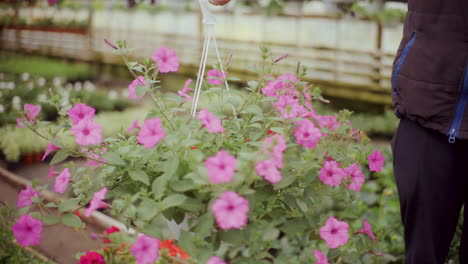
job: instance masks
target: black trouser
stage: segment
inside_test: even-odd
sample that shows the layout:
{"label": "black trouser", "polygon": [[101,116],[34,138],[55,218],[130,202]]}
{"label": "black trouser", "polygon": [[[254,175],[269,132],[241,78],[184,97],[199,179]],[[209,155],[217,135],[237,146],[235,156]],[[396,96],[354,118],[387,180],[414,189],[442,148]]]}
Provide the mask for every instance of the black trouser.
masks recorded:
{"label": "black trouser", "polygon": [[[453,144],[449,144],[447,136],[431,130],[423,128],[414,122],[405,119],[401,120],[393,141],[394,171],[400,200],[401,214],[404,227],[404,233],[406,253],[406,264],[443,264],[446,258],[455,232],[462,206],[468,202],[468,140],[458,140]],[[468,264],[468,207],[465,211],[465,223],[460,248],[460,263]]]}

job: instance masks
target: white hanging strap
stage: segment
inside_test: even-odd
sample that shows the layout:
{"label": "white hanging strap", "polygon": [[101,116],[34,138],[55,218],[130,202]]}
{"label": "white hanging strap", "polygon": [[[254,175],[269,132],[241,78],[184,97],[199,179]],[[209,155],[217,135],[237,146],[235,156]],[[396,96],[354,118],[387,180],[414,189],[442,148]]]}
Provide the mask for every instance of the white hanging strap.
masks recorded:
{"label": "white hanging strap", "polygon": [[220,66],[222,77],[227,90],[229,90],[227,79],[225,78],[226,74],[223,65],[219,51],[215,35],[214,26],[216,23],[216,19],[209,9],[207,0],[198,0],[202,11],[203,17],[203,23],[205,26],[205,37],[201,60],[199,68],[193,102],[191,110],[191,116],[194,117],[196,116],[200,95],[205,73],[209,50],[210,41],[213,40],[213,44],[215,49],[218,61]]}

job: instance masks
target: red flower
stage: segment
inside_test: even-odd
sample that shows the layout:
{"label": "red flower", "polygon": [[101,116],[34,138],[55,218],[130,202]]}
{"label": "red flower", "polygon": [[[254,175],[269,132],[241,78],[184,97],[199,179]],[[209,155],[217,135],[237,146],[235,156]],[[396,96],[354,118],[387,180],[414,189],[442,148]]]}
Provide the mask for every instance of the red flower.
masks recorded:
{"label": "red flower", "polygon": [[74,215],[78,216],[81,220],[81,216],[80,211],[76,211],[75,213],[74,211]]}
{"label": "red flower", "polygon": [[105,264],[105,261],[102,255],[97,252],[91,251],[87,251],[85,255],[81,256],[80,261],[79,259],[79,264]]}
{"label": "red flower", "polygon": [[172,242],[175,240],[165,240],[161,242],[160,243],[160,249],[168,249],[170,255],[174,257],[176,257],[178,256],[185,260],[186,259],[190,256],[189,255],[179,247]]}
{"label": "red flower", "polygon": [[[120,232],[120,229],[114,226],[112,226],[106,230],[105,233],[108,235],[116,232]],[[110,241],[107,237],[103,239],[103,243],[107,244],[112,243],[111,239]]]}
{"label": "red flower", "polygon": [[198,149],[198,146],[193,146],[189,148],[193,149],[191,150]]}

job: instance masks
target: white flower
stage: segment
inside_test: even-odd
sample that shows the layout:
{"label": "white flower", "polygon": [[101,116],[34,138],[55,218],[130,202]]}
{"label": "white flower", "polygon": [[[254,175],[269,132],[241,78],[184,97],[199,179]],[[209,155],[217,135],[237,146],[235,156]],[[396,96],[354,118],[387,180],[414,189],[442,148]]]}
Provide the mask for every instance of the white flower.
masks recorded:
{"label": "white flower", "polygon": [[30,73],[26,73],[26,72],[22,74],[22,80],[25,81],[29,80],[30,75],[28,74]]}
{"label": "white flower", "polygon": [[27,85],[27,87],[30,91],[31,90],[34,88],[34,83],[33,82],[29,82]]}
{"label": "white flower", "polygon": [[38,95],[38,96],[37,100],[42,103],[47,101],[47,96],[45,94],[42,94]]}
{"label": "white flower", "polygon": [[111,90],[108,94],[109,99],[114,100],[118,98],[118,94],[115,90]]}
{"label": "white flower", "polygon": [[82,87],[82,83],[80,82],[76,82],[74,85],[75,92],[76,91],[81,91]]}
{"label": "white flower", "polygon": [[62,79],[59,77],[55,77],[53,81],[54,85],[55,86],[57,87],[62,85]]}
{"label": "white flower", "polygon": [[21,110],[21,104],[20,106],[21,100],[21,98],[17,96],[14,96],[12,100],[12,104],[13,108],[17,110]]}
{"label": "white flower", "polygon": [[96,89],[95,85],[91,82],[89,81],[85,81],[84,85],[84,89],[87,91],[95,91]]}
{"label": "white flower", "polygon": [[5,111],[5,107],[1,104],[0,105],[0,113],[3,113]]}
{"label": "white flower", "polygon": [[37,82],[40,87],[41,85],[41,87],[45,85],[46,81],[45,78],[41,77],[40,77]]}
{"label": "white flower", "polygon": [[67,91],[71,91],[73,89],[73,85],[71,83],[67,83],[65,86],[65,88]]}
{"label": "white flower", "polygon": [[9,82],[6,84],[6,88],[12,90],[15,88],[15,83],[13,82]]}

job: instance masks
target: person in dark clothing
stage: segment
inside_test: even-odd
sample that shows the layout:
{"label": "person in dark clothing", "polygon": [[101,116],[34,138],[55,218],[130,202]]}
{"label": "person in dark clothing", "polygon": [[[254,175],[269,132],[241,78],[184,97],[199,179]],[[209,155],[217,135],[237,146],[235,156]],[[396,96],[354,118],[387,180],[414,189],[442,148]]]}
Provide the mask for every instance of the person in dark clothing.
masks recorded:
{"label": "person in dark clothing", "polygon": [[[408,0],[408,12],[404,26],[403,38],[394,61],[392,79],[392,97],[396,115],[401,118],[399,126],[393,140],[394,170],[400,202],[401,214],[404,230],[406,257],[405,264],[441,264],[445,262],[457,225],[462,207],[468,200],[468,115],[466,111],[468,96],[468,0]],[[460,263],[468,264],[468,224],[464,224],[460,248]],[[464,219],[468,219],[468,210],[465,210]]]}

